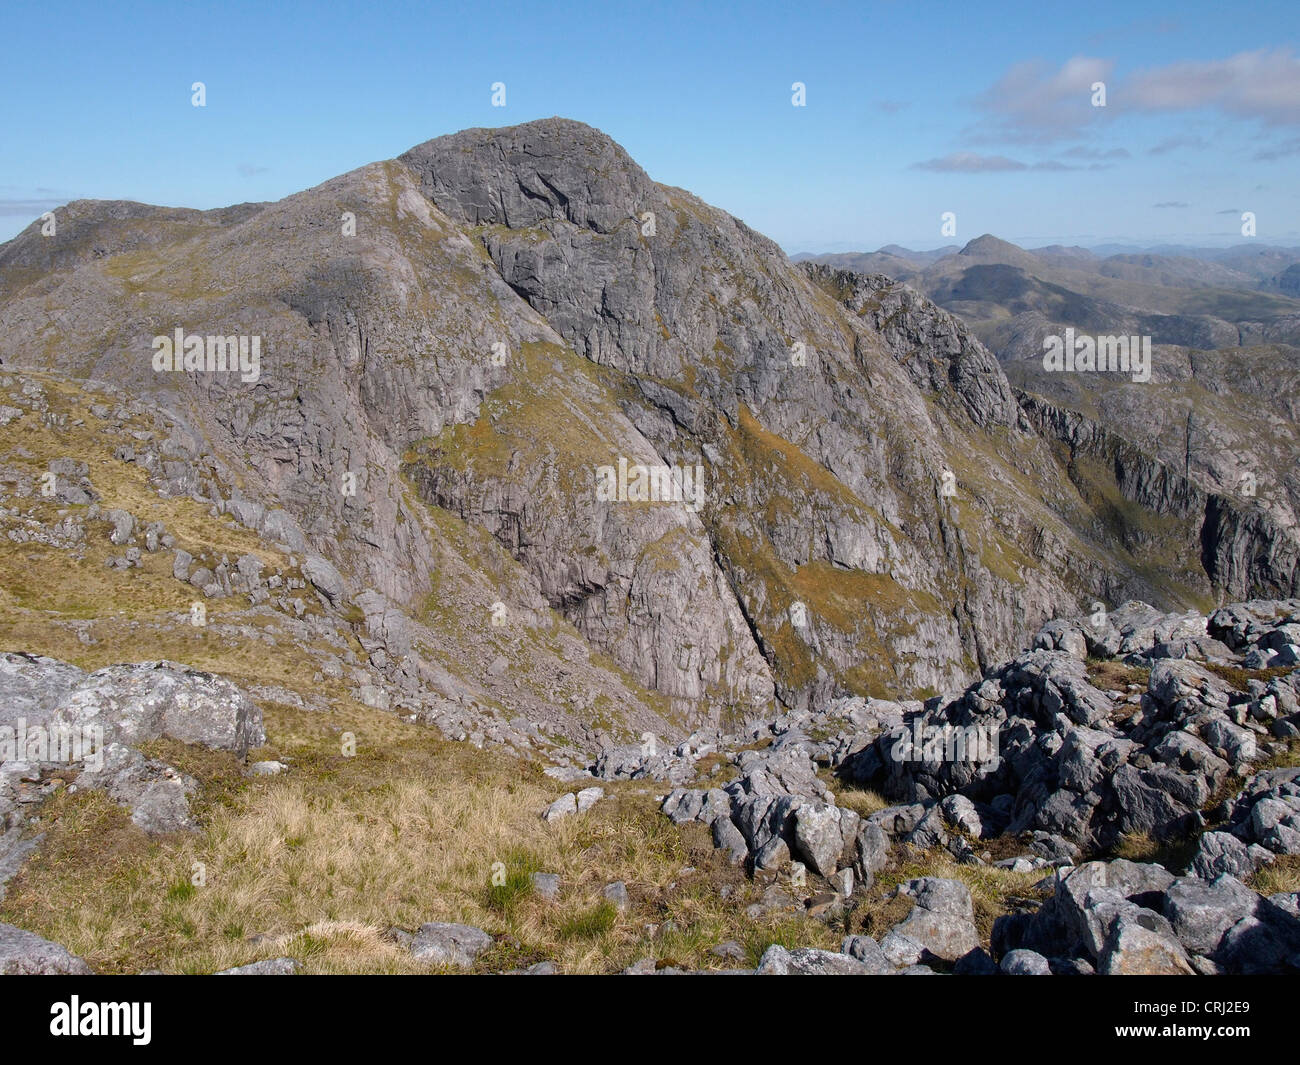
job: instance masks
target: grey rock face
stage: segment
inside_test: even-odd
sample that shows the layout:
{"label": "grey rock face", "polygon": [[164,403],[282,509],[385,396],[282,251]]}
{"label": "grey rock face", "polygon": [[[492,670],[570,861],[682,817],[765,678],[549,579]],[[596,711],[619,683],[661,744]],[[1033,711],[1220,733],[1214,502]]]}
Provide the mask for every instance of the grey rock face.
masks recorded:
{"label": "grey rock face", "polygon": [[[265,742],[260,708],[240,689],[227,680],[174,663],[156,662],[112,666],[87,674],[67,664],[38,656],[8,653],[0,655],[0,724],[16,736],[20,724],[25,731],[30,771],[37,776],[70,766],[80,771],[76,786],[102,789],[115,801],[131,809],[133,822],[153,834],[193,828],[188,799],[198,787],[192,778],[137,751],[137,745],[164,736],[242,755]],[[2,770],[9,764],[7,753],[0,762],[0,825],[18,798],[16,777]],[[44,745],[31,746],[37,734],[46,738]]]}
{"label": "grey rock face", "polygon": [[1009,952],[1003,957],[999,965],[999,971],[1006,975],[1053,975],[1047,958],[1033,951],[1021,949],[1017,949]]}
{"label": "grey rock face", "polygon": [[231,751],[240,756],[266,741],[259,709],[238,687],[226,680],[177,663],[159,662],[107,667],[88,675],[57,707],[53,720],[75,727],[101,723],[109,739],[130,745],[163,735],[186,742]]}
{"label": "grey rock face", "polygon": [[943,311],[915,289],[878,274],[859,274],[810,263],[802,267],[820,287],[839,293],[847,308],[870,320],[898,356],[922,350],[932,353],[928,360],[906,359],[905,365],[918,386],[981,425],[1017,425],[1020,415],[1014,394],[995,357],[972,335],[964,323]]}
{"label": "grey rock face", "polygon": [[1176,939],[1152,930],[1139,922],[1121,916],[1115,921],[1101,950],[1098,971],[1106,975],[1195,975],[1185,952]]}
{"label": "grey rock face", "polygon": [[874,968],[848,955],[812,948],[787,949],[774,943],[764,953],[755,971],[756,975],[872,975],[876,972]]}
{"label": "grey rock face", "polygon": [[1209,882],[1196,877],[1181,878],[1168,887],[1165,893],[1164,913],[1171,923],[1173,932],[1188,951],[1203,955],[1215,955],[1227,931],[1244,918],[1255,916],[1260,897],[1230,875],[1224,874]]}
{"label": "grey rock face", "polygon": [[1236,877],[1247,876],[1254,872],[1256,864],[1248,852],[1247,844],[1229,833],[1221,832],[1210,832],[1204,834],[1200,839],[1197,853],[1193,860],[1192,869],[1196,876],[1209,880],[1221,875],[1230,875]]}
{"label": "grey rock face", "polygon": [[973,904],[968,888],[961,882],[939,878],[928,877],[906,882],[899,890],[917,901],[911,914],[893,930],[921,944],[923,948],[937,957],[954,962],[980,945],[974,922]]}
{"label": "grey rock face", "polygon": [[491,946],[493,938],[481,929],[461,924],[438,922],[430,922],[419,927],[410,944],[411,955],[418,960],[459,968],[470,968],[480,954]]}
{"label": "grey rock face", "polygon": [[73,955],[62,946],[11,925],[0,923],[0,975],[92,975],[92,970],[83,960]]}
{"label": "grey rock face", "polygon": [[[619,148],[588,128],[556,120],[507,131],[472,131],[417,147],[402,158],[420,174],[421,188],[448,216],[476,229],[501,274],[582,356],[632,376],[644,403],[628,412],[638,430],[660,450],[690,461],[703,454],[723,460],[713,474],[731,489],[738,484],[730,441],[714,439],[702,414],[710,406],[736,410],[734,394],[722,381],[699,377],[693,392],[679,386],[699,354],[721,345],[759,363],[759,379],[738,381],[746,408],[782,438],[825,406],[814,393],[816,378],[780,372],[780,362],[788,365],[787,336],[800,334],[799,323],[826,317],[809,282],[783,262],[772,246],[728,217],[676,192],[653,184]],[[833,516],[837,556],[875,573],[884,554],[900,549],[892,533],[854,507]],[[1001,402],[1011,404],[1010,393],[995,361],[968,338],[926,336],[923,344],[954,343],[954,373],[982,412],[978,388],[987,378]],[[735,265],[762,291],[758,301],[738,308],[744,322],[719,313],[726,286],[710,295],[712,271],[703,265],[715,256]],[[865,498],[884,489],[883,483],[857,488],[867,468],[844,469],[847,452],[831,442],[857,430],[831,423],[810,441],[828,467]],[[804,561],[791,554],[785,530],[742,527],[706,508],[709,524],[727,520],[726,534],[769,537],[788,566]],[[836,664],[848,665],[851,642],[825,631],[817,649]],[[951,644],[955,634],[943,619],[924,619],[923,640]],[[742,605],[764,628],[784,622],[756,598]],[[878,367],[909,393],[932,382],[912,382],[886,360]],[[761,514],[765,486],[753,485],[746,515]],[[584,290],[598,277],[605,296],[593,302]],[[819,356],[847,369],[843,353],[822,350]],[[539,543],[553,539],[551,531],[533,528],[530,538]],[[648,212],[657,221],[653,237],[641,231]],[[785,391],[783,411],[770,402],[776,390]],[[597,160],[605,169],[593,178],[586,160]],[[846,328],[856,332],[860,319],[849,314]],[[945,314],[928,312],[954,333]],[[510,190],[485,198],[484,188]],[[920,414],[920,405],[907,405],[907,415]]]}
{"label": "grey rock face", "polygon": [[[377,636],[365,607],[366,653],[393,678],[454,690],[467,684],[446,645],[479,648],[472,624],[427,639],[416,619],[437,575],[459,621],[494,604],[473,602],[473,564],[448,557],[425,521],[425,504],[494,538],[511,560],[502,605],[548,624],[562,617],[637,684],[592,668],[636,729],[665,726],[636,684],[669,697],[677,714],[716,726],[722,705],[757,718],[776,695],[801,708],[846,691],[950,689],[1023,644],[1040,622],[1078,607],[1075,596],[1128,587],[1154,597],[1181,581],[1253,591],[1295,582],[1285,515],[1244,510],[1182,482],[1173,469],[1045,401],[1014,392],[1002,368],[965,326],[917,293],[887,279],[792,265],[774,243],[684,192],[655,183],[608,137],[578,122],[554,119],[440,138],[282,201],[201,213],[81,200],[64,208],[57,249],[33,227],[0,249],[0,334],[5,365],[112,380],[186,425],[156,450],[140,439],[120,452],[169,494],[193,495],[295,554],[324,609],[352,616],[348,594],[370,589],[413,626],[407,652],[392,628]],[[1127,501],[1206,531],[1205,582],[1178,558],[1157,581],[1136,570],[1057,452],[1061,444],[1109,463]],[[162,385],[147,356],[154,320],[209,322],[265,340],[258,381],[180,375]],[[595,498],[595,470],[618,462],[704,469],[705,492],[698,505],[615,503]],[[256,593],[257,574],[176,556],[176,572],[208,597]],[[146,322],[122,279],[123,254],[144,255],[155,279]],[[525,662],[491,670],[502,649],[485,645],[473,677],[494,689],[533,672]],[[182,285],[180,261],[220,264],[225,287]],[[345,239],[320,222],[345,202],[357,214],[364,235]],[[591,716],[550,692],[537,699],[569,727]],[[56,344],[36,329],[51,302],[64,309]],[[1080,632],[1073,628],[1050,648],[1077,657]],[[1201,637],[1171,633],[1160,647],[1195,644]],[[114,516],[116,541],[140,535]],[[962,506],[946,503],[950,473]],[[1068,714],[1097,710],[1075,700]]]}

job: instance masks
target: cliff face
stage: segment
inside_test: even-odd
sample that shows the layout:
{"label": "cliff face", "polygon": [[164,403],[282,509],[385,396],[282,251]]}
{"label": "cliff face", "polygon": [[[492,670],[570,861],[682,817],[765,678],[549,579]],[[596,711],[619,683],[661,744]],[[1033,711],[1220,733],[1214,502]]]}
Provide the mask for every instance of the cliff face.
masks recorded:
{"label": "cliff face", "polygon": [[[1072,476],[1087,494],[1086,481],[1100,470],[1119,492],[1110,513],[1119,533],[1155,564],[1176,554],[1184,587],[1199,588],[1206,601],[1257,595],[1287,597],[1295,594],[1300,546],[1300,455],[1295,430],[1300,410],[1300,350],[1278,345],[1205,352],[1157,346],[1149,385],[1129,388],[1107,378],[1072,380],[1070,375],[1048,374],[1026,363],[1011,368],[1019,401],[1034,427],[1061,445],[1071,457]],[[1153,516],[1166,520],[1166,544],[1149,545]]]}
{"label": "cliff face", "polygon": [[[753,717],[779,698],[806,707],[836,692],[894,695],[953,687],[1019,646],[1042,621],[1122,590],[1173,608],[1229,588],[1234,596],[1295,590],[1295,550],[1277,546],[1269,516],[1218,506],[1137,446],[1080,439],[1081,425],[1014,391],[998,363],[959,322],[910,289],[882,278],[791,264],[772,242],[684,191],[656,184],[608,137],[582,124],[555,119],[440,138],[277,203],[201,212],[79,201],[59,211],[56,238],[34,226],[0,249],[0,356],[6,369],[114,383],[179,425],[153,473],[161,491],[195,497],[312,563],[330,608],[364,635],[373,666],[404,691],[481,692],[498,657],[525,680],[551,678],[514,706],[558,705],[568,717],[636,730]],[[153,338],[175,332],[260,337],[259,373],[155,371]],[[694,495],[662,501],[607,497],[601,471],[623,467],[700,472]],[[562,695],[557,681],[593,655],[587,700]],[[1147,557],[1155,541],[1177,545],[1165,559]],[[1080,455],[1101,465],[1079,476]]]}

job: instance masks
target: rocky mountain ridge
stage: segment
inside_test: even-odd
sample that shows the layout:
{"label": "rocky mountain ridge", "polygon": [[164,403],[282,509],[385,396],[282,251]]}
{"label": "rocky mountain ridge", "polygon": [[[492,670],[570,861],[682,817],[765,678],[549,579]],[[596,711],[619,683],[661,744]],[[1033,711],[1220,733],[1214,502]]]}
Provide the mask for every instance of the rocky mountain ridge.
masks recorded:
{"label": "rocky mountain ridge", "polygon": [[[164,884],[157,920],[206,938],[203,971],[294,972],[325,939],[385,972],[435,965],[503,971],[590,964],[592,937],[671,959],[708,956],[758,972],[1226,972],[1294,969],[1295,786],[1298,500],[1287,355],[1218,367],[1195,353],[1162,353],[1148,384],[1036,379],[1000,362],[970,326],[897,278],[790,262],[770,240],[684,191],[655,183],[611,139],[583,124],[558,119],[442,137],[279,202],[200,212],[78,200],[0,248],[0,680],[8,698],[0,729],[102,735],[102,759],[0,758],[0,871],[21,920],[113,971],[139,971],[141,950],[105,937],[91,955],[60,933],[55,897],[101,889],[74,876],[79,818],[180,878],[192,859],[222,870],[216,890]],[[287,880],[322,874],[365,920],[302,912],[240,879],[251,854]],[[83,970],[72,950],[0,925],[0,970]],[[476,802],[492,811],[467,853],[443,868],[430,841],[469,831]],[[456,885],[456,907],[424,894],[429,877]],[[339,872],[341,834],[366,867]],[[205,362],[242,346],[258,366]],[[715,913],[705,931],[682,932],[702,905]],[[187,944],[146,956],[191,965]],[[805,947],[773,946],[788,919]],[[158,368],[167,344],[180,349],[182,370]],[[626,839],[644,839],[648,858],[628,863]],[[396,901],[376,903],[370,865]]]}
{"label": "rocky mountain ridge", "polygon": [[[684,192],[655,184],[608,137],[578,123],[550,120],[504,130],[466,130],[276,203],[199,213],[80,201],[65,209],[55,238],[31,228],[0,251],[4,367],[127,386],[177,425],[169,492],[187,491],[309,562],[328,590],[327,607],[365,612],[393,645],[375,660],[390,686],[437,693],[475,682],[445,652],[471,620],[443,610],[444,633],[428,628],[428,610],[448,584],[429,565],[438,550],[429,517],[488,533],[513,560],[512,574],[478,617],[567,625],[664,705],[630,712],[628,732],[671,718],[690,726],[760,713],[773,698],[799,706],[840,693],[925,693],[969,677],[1014,647],[1034,624],[1095,597],[1204,604],[1214,595],[1288,594],[1287,556],[1263,562],[1234,501],[1219,551],[1242,563],[1207,569],[1198,558],[1204,514],[1137,491],[1127,472],[1101,470],[1082,492],[1055,436],[1029,419],[995,359],[932,303],[911,300],[906,318],[863,314],[861,297],[791,266],[770,241]],[[261,377],[153,371],[150,338],[181,325],[263,338]],[[705,507],[605,505],[593,497],[594,468],[618,461],[707,470]],[[1170,558],[1152,567],[1107,519],[1101,495],[1126,497],[1169,526]]]}

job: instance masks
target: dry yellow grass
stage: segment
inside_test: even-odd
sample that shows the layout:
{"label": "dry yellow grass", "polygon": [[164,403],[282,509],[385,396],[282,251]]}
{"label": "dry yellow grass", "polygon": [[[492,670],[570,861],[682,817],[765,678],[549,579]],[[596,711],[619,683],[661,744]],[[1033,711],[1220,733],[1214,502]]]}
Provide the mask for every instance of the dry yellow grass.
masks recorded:
{"label": "dry yellow grass", "polygon": [[873,790],[846,786],[832,777],[826,781],[832,789],[837,806],[851,810],[865,818],[891,805],[890,801]]}
{"label": "dry yellow grass", "polygon": [[1262,867],[1248,880],[1249,886],[1263,895],[1268,896],[1279,893],[1300,892],[1300,856],[1292,855],[1278,857],[1272,862]]}
{"label": "dry yellow grass", "polygon": [[1019,873],[989,865],[979,866],[960,864],[942,850],[919,851],[903,846],[895,849],[889,866],[868,890],[855,914],[854,931],[861,931],[878,938],[910,912],[913,904],[909,898],[888,898],[898,885],[910,879],[928,876],[952,879],[964,883],[971,892],[976,926],[983,943],[987,947],[994,919],[999,916],[1018,909],[1018,899],[1040,903],[1048,896],[1036,886],[1050,876],[1050,869]]}
{"label": "dry yellow grass", "polygon": [[[757,924],[742,913],[759,891],[715,852],[702,826],[676,827],[658,811],[653,795],[638,787],[620,786],[589,812],[548,826],[538,815],[560,790],[537,767],[435,738],[428,729],[361,707],[340,707],[330,714],[275,708],[267,720],[273,743],[258,755],[288,760],[293,768],[283,777],[246,780],[231,757],[172,744],[151,750],[205,781],[199,833],[150,841],[100,794],[62,795],[46,808],[46,843],[12,884],[0,916],[67,945],[102,972],[207,972],[285,954],[299,958],[308,972],[427,972],[383,932],[393,926],[413,929],[425,921],[459,921],[483,927],[498,939],[477,967],[494,972],[549,958],[565,972],[615,971],[645,956],[692,967],[727,967],[709,948],[730,937],[748,945],[752,962],[770,941],[834,947],[837,933],[802,916]],[[559,900],[549,904],[530,889],[534,871],[557,872],[564,883]],[[632,906],[618,915],[600,893],[614,879],[627,883]],[[356,733],[357,755],[342,756],[342,733]]]}

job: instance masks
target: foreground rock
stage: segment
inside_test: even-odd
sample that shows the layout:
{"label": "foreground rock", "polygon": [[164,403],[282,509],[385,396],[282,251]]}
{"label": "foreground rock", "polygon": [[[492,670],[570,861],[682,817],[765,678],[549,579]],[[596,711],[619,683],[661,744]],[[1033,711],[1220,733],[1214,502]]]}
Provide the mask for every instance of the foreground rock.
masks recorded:
{"label": "foreground rock", "polygon": [[[1300,733],[1300,669],[1250,678],[1245,662],[1255,651],[1290,647],[1300,625],[1300,600],[1235,604],[1209,616],[1163,613],[1133,602],[1101,619],[1063,619],[1044,626],[1030,649],[960,693],[917,704],[841,698],[813,711],[785,710],[763,730],[714,740],[739,774],[717,788],[673,788],[661,806],[673,821],[708,824],[715,845],[754,876],[820,876],[831,894],[814,894],[809,913],[843,912],[818,900],[868,889],[900,844],[922,852],[941,848],[963,864],[983,865],[981,842],[1015,834],[1025,852],[995,863],[1011,871],[1056,870],[1052,895],[1040,909],[998,919],[989,955],[983,954],[968,890],[957,881],[921,877],[898,889],[916,900],[911,913],[867,953],[890,972],[921,964],[968,973],[1000,970],[1015,973],[1133,973],[1290,972],[1299,959],[1291,896],[1264,898],[1241,883],[1266,863],[1300,852],[1300,768],[1256,770],[1259,762],[1284,750],[1280,741]],[[1202,832],[1188,869],[1121,861],[1077,863],[1133,834],[1172,840]],[[897,801],[867,817],[838,805],[818,773],[826,769]],[[1096,685],[1091,660],[1113,660],[1122,691]],[[1209,809],[1210,797],[1236,785],[1236,796]]]}
{"label": "foreground rock", "polygon": [[12,925],[0,923],[0,975],[92,975],[93,971],[83,960],[70,953],[67,949],[35,934],[18,928]]}
{"label": "foreground rock", "polygon": [[231,752],[240,758],[266,741],[260,708],[234,684],[214,675],[165,661],[112,666],[90,673],[48,657],[4,652],[0,657],[0,829],[15,824],[21,807],[42,799],[64,784],[68,769],[76,771],[76,787],[99,789],[132,811],[133,822],[152,834],[192,828],[188,801],[197,786],[193,779],[164,763],[141,754],[138,745],[163,737]]}
{"label": "foreground rock", "polygon": [[[1250,649],[1289,640],[1300,618],[1300,600],[1286,600],[1265,613],[1258,603],[1243,623],[1244,607],[1226,608],[1207,619],[1196,615],[1163,615],[1142,603],[1128,603],[1095,626],[1085,619],[1051,622],[1036,638],[1036,648],[995,669],[958,696],[933,699],[848,758],[841,771],[846,778],[926,811],[948,795],[970,801],[961,827],[982,838],[1002,832],[1043,832],[1046,848],[1070,856],[1072,848],[1106,850],[1131,833],[1172,840],[1206,825],[1205,803],[1227,780],[1244,777],[1300,724],[1300,670],[1236,687],[1208,665],[1241,667]],[[1267,800],[1253,823],[1245,805],[1232,810],[1230,831],[1244,846],[1214,840],[1202,867],[1241,872],[1262,856],[1240,857],[1252,843],[1276,853],[1294,853],[1300,845],[1290,770],[1261,782],[1252,801]],[[1083,654],[1150,670],[1144,691],[1104,691],[1092,684]]]}
{"label": "foreground rock", "polygon": [[1227,804],[1225,822],[1221,827],[1202,836],[1191,870],[1201,877],[1213,877],[1223,873],[1245,878],[1278,856],[1300,855],[1300,768],[1283,768],[1258,773],[1250,778],[1240,793]]}
{"label": "foreground rock", "polygon": [[789,950],[775,943],[765,951],[755,971],[756,975],[874,975],[876,970],[860,961],[845,954],[811,948]]}
{"label": "foreground rock", "polygon": [[409,948],[412,956],[418,960],[458,968],[471,968],[477,957],[492,945],[493,939],[488,933],[475,927],[461,924],[438,922],[432,922],[422,925],[411,940]]}
{"label": "foreground rock", "polygon": [[1027,949],[1048,958],[1054,972],[1095,971],[1104,974],[1189,975],[1198,971],[1240,974],[1300,972],[1300,911],[1295,893],[1264,897],[1225,873],[1212,881],[1193,876],[1175,877],[1161,866],[1120,861],[1091,862],[1057,876],[1052,897],[1034,913],[999,917],[993,928],[993,953],[1000,957]]}
{"label": "foreground rock", "polygon": [[954,962],[980,946],[979,936],[974,923],[973,902],[968,888],[958,881],[932,877],[927,877],[906,882],[899,889],[899,894],[916,899],[916,904],[908,917],[893,930],[920,944],[926,956]]}

